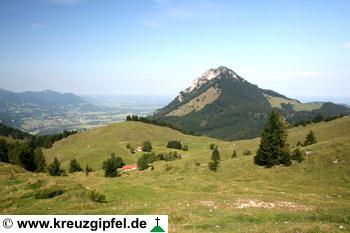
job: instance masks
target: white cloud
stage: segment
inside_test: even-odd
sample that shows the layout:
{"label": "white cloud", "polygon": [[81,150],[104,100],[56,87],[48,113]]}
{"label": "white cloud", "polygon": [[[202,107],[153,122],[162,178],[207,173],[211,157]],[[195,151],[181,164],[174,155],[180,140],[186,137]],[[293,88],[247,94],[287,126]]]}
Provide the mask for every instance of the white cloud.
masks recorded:
{"label": "white cloud", "polygon": [[348,42],[344,44],[344,47],[350,49],[350,42]]}

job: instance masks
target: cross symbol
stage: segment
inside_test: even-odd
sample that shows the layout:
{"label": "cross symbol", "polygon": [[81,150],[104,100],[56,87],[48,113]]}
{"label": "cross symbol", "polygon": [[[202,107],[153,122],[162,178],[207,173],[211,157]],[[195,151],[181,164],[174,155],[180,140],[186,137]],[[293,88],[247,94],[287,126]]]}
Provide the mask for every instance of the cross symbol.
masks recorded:
{"label": "cross symbol", "polygon": [[160,220],[158,216],[155,220],[157,221],[157,227],[158,225],[158,221]]}

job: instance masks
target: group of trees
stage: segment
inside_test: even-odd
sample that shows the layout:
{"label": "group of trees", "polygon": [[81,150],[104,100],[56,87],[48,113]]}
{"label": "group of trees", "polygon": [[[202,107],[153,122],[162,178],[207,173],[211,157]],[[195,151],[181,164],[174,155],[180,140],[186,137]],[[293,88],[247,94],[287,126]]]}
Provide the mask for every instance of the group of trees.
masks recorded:
{"label": "group of trees", "polygon": [[[61,162],[55,157],[52,163],[50,163],[47,167],[47,173],[52,176],[62,176],[66,175],[66,171],[65,170],[61,168]],[[72,159],[69,164],[69,170],[68,168],[69,173],[84,171],[80,165],[80,164],[76,159]],[[94,170],[88,166],[90,165],[87,164],[85,170],[85,174],[87,175]]]}
{"label": "group of trees", "polygon": [[26,142],[18,142],[10,143],[4,139],[0,139],[0,162],[10,163],[21,166],[29,171],[36,172],[44,172],[46,165],[45,158],[40,148],[33,148],[30,143]]}
{"label": "group of trees", "polygon": [[183,145],[180,141],[174,140],[172,140],[167,143],[167,148],[169,148],[181,150],[188,151],[188,147],[187,145]]}
{"label": "group of trees", "polygon": [[156,154],[152,152],[153,153],[146,153],[141,156],[137,162],[139,171],[140,170],[144,170],[150,167],[152,167],[152,163],[156,161],[172,161],[180,159],[182,159],[182,156],[175,151],[167,153],[162,153]]}
{"label": "group of trees", "polygon": [[12,127],[10,127],[0,123],[0,134],[1,136],[10,137],[14,139],[24,140],[28,142],[33,149],[40,147],[49,148],[53,145],[53,143],[69,136],[78,132],[74,130],[65,130],[62,132],[56,134],[50,135],[32,135]]}
{"label": "group of trees", "polygon": [[327,117],[322,116],[324,115],[319,114],[318,115],[314,117],[314,118],[310,120],[306,120],[300,121],[294,124],[293,123],[293,127],[301,126],[299,125],[305,126],[309,124],[316,123],[324,121],[324,122],[328,122],[344,116],[344,115],[340,114],[342,115]]}
{"label": "group of trees", "polygon": [[[255,164],[266,167],[270,167],[281,164],[287,166],[291,165],[293,159],[294,161],[300,162],[304,160],[302,151],[297,147],[291,154],[289,146],[287,142],[287,125],[281,113],[275,110],[271,112],[271,113],[261,135],[261,139],[259,147],[256,155],[254,159]],[[310,130],[305,139],[304,143],[302,144],[298,142],[297,146],[303,145],[304,146],[310,145],[316,143],[316,138],[312,130]]]}
{"label": "group of trees", "polygon": [[173,125],[169,123],[157,120],[146,118],[148,117],[143,117],[135,115],[127,115],[126,117],[126,121],[139,121],[145,123],[161,126],[165,126],[170,128],[181,132],[185,134],[197,136],[201,136],[198,134],[196,134],[191,131],[186,130],[182,128],[179,126]]}
{"label": "group of trees", "polygon": [[10,142],[5,139],[0,139],[0,162],[10,163],[21,166],[29,171],[36,172],[46,172],[46,163],[45,158],[41,149],[42,147],[47,148],[51,147],[54,142],[62,139],[76,133],[78,131],[72,131],[66,130],[61,133],[56,134],[52,135],[33,135],[5,125],[0,124],[0,136],[10,137],[14,139],[19,139],[16,141]]}

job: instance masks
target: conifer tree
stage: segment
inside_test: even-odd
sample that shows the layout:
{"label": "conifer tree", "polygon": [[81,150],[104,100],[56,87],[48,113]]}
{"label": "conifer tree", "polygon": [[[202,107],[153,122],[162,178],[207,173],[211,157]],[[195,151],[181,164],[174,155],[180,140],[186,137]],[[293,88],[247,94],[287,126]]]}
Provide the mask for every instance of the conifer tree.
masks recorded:
{"label": "conifer tree", "polygon": [[39,172],[44,172],[46,168],[46,161],[42,151],[40,148],[36,148],[38,149],[35,149],[34,153],[34,157],[36,166],[36,170],[34,171]]}
{"label": "conifer tree", "polygon": [[64,174],[64,170],[60,167],[61,165],[58,159],[56,158],[58,157],[55,157],[53,162],[48,166],[47,170],[49,174],[49,175],[54,176],[60,176]]}
{"label": "conifer tree", "polygon": [[218,148],[219,147],[215,147],[215,149],[213,150],[211,159],[214,161],[220,161],[221,157],[220,159],[220,154]]}
{"label": "conifer tree", "polygon": [[282,115],[274,109],[271,113],[264,127],[261,137],[260,145],[256,155],[254,158],[254,163],[258,165],[267,167],[271,167],[275,165],[283,164],[287,166],[291,164],[291,158],[289,150],[289,146],[287,142],[286,124]]}
{"label": "conifer tree", "polygon": [[317,142],[316,138],[312,130],[311,129],[305,139],[304,146],[312,145],[313,144]]}
{"label": "conifer tree", "polygon": [[70,162],[69,173],[70,171],[70,173],[83,171],[83,170],[80,165],[76,159],[72,159]]}
{"label": "conifer tree", "polygon": [[218,148],[219,147],[215,147],[212,153],[211,161],[208,164],[209,169],[213,171],[217,171],[220,161],[221,157],[220,159],[220,154]]}
{"label": "conifer tree", "polygon": [[87,163],[85,170],[86,177],[91,171],[92,173],[93,169],[88,166],[88,165]]}

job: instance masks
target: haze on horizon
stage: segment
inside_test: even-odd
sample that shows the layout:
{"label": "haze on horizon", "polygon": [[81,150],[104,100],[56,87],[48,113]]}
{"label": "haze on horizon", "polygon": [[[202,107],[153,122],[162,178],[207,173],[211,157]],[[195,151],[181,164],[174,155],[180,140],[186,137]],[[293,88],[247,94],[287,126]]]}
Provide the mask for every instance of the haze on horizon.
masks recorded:
{"label": "haze on horizon", "polygon": [[77,94],[112,95],[140,94],[145,95],[175,95],[190,85],[192,80],[207,70],[222,65],[232,69],[250,82],[302,101],[325,100],[350,104],[350,50],[350,1],[345,0],[323,1],[303,1],[299,0],[277,1],[179,0],[153,0],[131,1],[96,0],[1,0],[0,8],[0,88],[16,91],[49,89],[64,92],[72,92]]}

